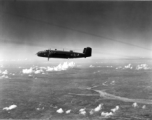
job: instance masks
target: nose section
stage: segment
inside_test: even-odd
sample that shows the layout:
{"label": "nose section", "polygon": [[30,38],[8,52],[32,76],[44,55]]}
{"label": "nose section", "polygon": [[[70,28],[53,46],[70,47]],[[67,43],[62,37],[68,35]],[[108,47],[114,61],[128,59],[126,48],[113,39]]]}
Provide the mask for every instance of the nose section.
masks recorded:
{"label": "nose section", "polygon": [[35,53],[38,55],[36,56],[40,56],[40,52]]}

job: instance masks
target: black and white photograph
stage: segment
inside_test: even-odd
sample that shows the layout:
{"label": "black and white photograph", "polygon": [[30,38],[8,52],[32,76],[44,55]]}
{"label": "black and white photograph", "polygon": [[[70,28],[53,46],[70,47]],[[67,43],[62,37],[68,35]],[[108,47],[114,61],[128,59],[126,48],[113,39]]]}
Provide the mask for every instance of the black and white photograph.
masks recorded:
{"label": "black and white photograph", "polygon": [[152,120],[152,1],[122,0],[46,0],[0,0],[0,119],[14,119],[69,120]]}

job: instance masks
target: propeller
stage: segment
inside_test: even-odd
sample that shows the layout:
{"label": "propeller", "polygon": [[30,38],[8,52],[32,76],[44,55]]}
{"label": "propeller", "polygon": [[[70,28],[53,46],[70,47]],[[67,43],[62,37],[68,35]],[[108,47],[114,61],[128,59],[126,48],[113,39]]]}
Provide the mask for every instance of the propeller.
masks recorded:
{"label": "propeller", "polygon": [[49,62],[49,58],[51,53],[51,49],[49,50],[47,51],[49,51],[48,56],[48,60]]}

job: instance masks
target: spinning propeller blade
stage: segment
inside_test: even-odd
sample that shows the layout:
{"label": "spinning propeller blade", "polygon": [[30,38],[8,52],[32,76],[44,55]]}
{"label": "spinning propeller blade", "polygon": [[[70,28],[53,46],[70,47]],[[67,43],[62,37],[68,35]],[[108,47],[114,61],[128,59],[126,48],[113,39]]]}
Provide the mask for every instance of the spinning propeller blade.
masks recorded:
{"label": "spinning propeller blade", "polygon": [[48,60],[49,62],[49,58],[50,56],[51,50],[49,50],[48,56]]}

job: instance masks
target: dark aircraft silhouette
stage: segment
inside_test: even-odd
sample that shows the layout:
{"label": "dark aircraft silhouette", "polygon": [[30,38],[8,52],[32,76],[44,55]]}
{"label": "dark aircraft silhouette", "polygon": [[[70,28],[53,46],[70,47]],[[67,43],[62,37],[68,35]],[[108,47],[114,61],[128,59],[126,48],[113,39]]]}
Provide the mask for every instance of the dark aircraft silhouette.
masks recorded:
{"label": "dark aircraft silhouette", "polygon": [[72,50],[68,51],[63,51],[55,49],[56,50],[49,50],[41,51],[37,53],[37,56],[42,57],[47,57],[49,61],[49,58],[61,58],[66,59],[79,58],[83,58],[90,57],[92,53],[92,48],[88,47],[86,48],[84,48],[83,53],[73,52]]}

